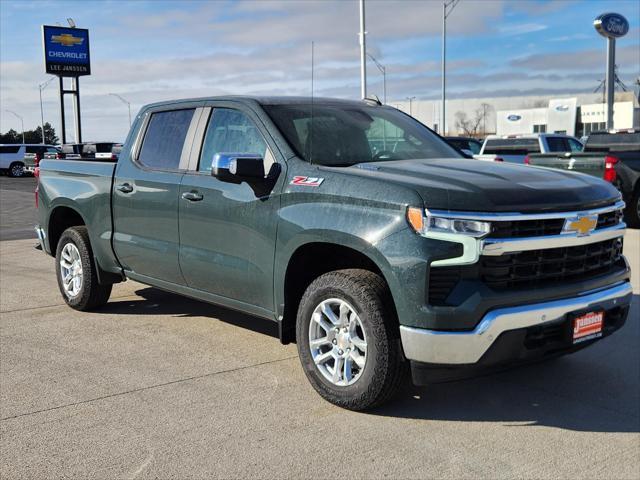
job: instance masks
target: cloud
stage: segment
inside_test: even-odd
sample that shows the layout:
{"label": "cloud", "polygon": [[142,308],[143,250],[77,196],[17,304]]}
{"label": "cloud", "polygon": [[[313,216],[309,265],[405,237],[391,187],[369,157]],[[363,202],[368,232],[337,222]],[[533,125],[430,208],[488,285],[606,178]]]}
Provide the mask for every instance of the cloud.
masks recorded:
{"label": "cloud", "polygon": [[548,26],[537,23],[524,23],[522,24],[510,25],[506,25],[498,28],[499,32],[506,36],[510,36],[526,34],[532,33],[544,30],[548,28]]}
{"label": "cloud", "polygon": [[[534,54],[514,59],[508,62],[508,66],[520,69],[524,68],[529,70],[548,71],[572,71],[576,70],[599,71],[604,71],[606,54],[604,48],[599,50],[593,49],[578,51],[538,54]],[[616,63],[620,71],[635,73],[640,72],[640,57],[637,46],[631,45],[630,46],[618,47],[616,54]]]}

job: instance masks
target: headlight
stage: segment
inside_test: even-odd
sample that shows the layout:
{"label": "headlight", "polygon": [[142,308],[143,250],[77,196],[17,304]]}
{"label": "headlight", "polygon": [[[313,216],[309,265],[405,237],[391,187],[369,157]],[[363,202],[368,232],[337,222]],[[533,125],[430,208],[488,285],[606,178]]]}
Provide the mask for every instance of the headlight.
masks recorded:
{"label": "headlight", "polygon": [[467,219],[449,218],[442,215],[435,216],[426,211],[426,217],[421,209],[413,207],[409,207],[407,214],[408,221],[414,230],[418,233],[424,235],[428,233],[442,233],[462,235],[472,237],[483,237],[491,232],[491,225],[489,222]]}

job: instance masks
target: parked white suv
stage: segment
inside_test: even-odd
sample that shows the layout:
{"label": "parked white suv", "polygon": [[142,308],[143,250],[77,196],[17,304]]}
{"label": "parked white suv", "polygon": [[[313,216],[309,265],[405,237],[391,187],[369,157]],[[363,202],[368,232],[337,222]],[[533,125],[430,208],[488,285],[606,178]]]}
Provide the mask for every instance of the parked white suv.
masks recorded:
{"label": "parked white suv", "polygon": [[527,155],[531,153],[572,152],[579,152],[583,150],[583,145],[577,138],[563,134],[539,133],[538,134],[518,135],[489,135],[485,140],[479,154],[473,156],[479,160],[502,161],[516,163],[524,163]]}
{"label": "parked white suv", "polygon": [[39,159],[42,159],[43,153],[56,148],[52,145],[34,144],[0,144],[0,171],[7,174],[12,177],[21,177],[25,175],[27,165],[25,162],[26,159],[30,160],[29,166],[33,165],[35,157],[39,155]]}

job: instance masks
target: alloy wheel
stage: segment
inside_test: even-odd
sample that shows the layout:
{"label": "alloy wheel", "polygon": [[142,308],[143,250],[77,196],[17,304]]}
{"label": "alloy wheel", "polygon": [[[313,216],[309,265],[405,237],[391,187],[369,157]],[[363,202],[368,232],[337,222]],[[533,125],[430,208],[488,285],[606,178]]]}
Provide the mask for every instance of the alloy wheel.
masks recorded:
{"label": "alloy wheel", "polygon": [[346,386],[351,385],[359,379],[365,367],[367,354],[366,334],[360,318],[353,307],[347,302],[341,299],[332,298],[323,301],[316,307],[310,319],[309,332],[309,344],[311,355],[316,366],[325,379],[337,386]]}

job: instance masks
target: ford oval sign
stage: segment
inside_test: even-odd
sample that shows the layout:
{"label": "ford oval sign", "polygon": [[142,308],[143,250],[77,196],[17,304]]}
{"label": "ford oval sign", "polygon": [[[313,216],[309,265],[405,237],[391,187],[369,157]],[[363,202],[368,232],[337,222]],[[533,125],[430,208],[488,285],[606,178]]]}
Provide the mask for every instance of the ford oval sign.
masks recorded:
{"label": "ford oval sign", "polygon": [[603,13],[594,20],[594,27],[601,35],[607,38],[617,38],[622,37],[628,33],[629,29],[629,23],[625,17],[617,13]]}
{"label": "ford oval sign", "polygon": [[555,107],[555,110],[559,112],[564,112],[569,110],[569,106],[565,104],[563,105],[559,105]]}
{"label": "ford oval sign", "polygon": [[520,120],[522,117],[519,115],[512,114],[508,116],[507,115],[507,120],[514,122]]}

